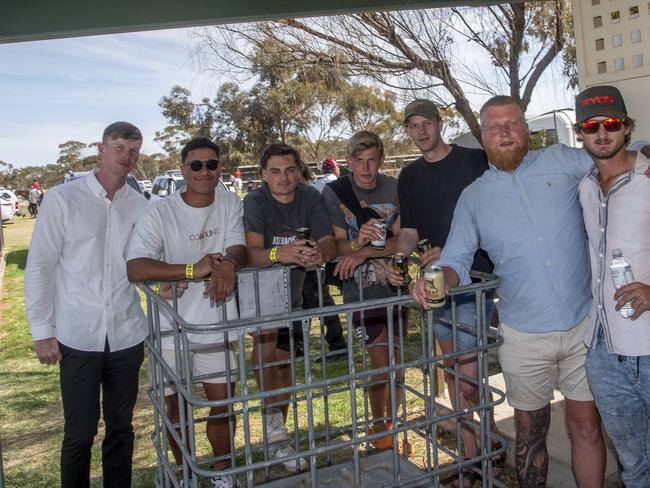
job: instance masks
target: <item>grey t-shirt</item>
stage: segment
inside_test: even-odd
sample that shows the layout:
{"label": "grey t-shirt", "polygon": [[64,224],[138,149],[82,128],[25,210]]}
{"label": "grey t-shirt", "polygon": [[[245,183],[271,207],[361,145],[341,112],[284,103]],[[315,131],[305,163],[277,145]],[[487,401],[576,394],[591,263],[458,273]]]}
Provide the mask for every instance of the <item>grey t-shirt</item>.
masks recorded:
{"label": "grey t-shirt", "polygon": [[[383,174],[378,174],[377,185],[374,190],[366,190],[356,186],[351,175],[341,176],[351,180],[354,193],[362,207],[370,207],[385,218],[388,228],[392,228],[399,214],[399,208],[397,192],[397,179]],[[386,274],[381,262],[384,258],[369,259],[360,266],[361,277],[364,299],[380,298],[396,295],[396,289],[389,284],[386,278]],[[347,230],[348,239],[355,239],[359,231],[359,227],[356,217],[345,204],[343,204],[331,187],[327,185],[322,192],[330,219],[333,225]],[[355,279],[343,281],[344,301],[350,302],[359,300],[359,284]]]}
{"label": "grey t-shirt", "polygon": [[[314,241],[333,234],[323,199],[319,192],[311,186],[301,184],[297,186],[294,200],[290,203],[281,203],[273,198],[265,182],[259,189],[248,194],[244,199],[244,227],[246,232],[254,232],[264,236],[264,247],[268,248],[285,245],[296,239],[296,229],[302,227],[309,227]],[[302,304],[302,291],[305,275],[304,269],[298,268],[291,272],[292,305],[295,309]]]}

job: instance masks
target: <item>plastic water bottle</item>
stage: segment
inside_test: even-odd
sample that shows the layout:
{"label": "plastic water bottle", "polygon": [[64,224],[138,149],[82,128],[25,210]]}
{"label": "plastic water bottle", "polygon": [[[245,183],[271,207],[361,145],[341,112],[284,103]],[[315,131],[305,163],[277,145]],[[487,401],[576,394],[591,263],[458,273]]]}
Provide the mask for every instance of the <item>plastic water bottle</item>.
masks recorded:
{"label": "plastic water bottle", "polygon": [[[614,286],[617,290],[623,286],[633,282],[634,280],[631,267],[628,261],[623,257],[621,249],[612,249],[612,261],[610,266],[610,270]],[[625,318],[629,318],[634,312],[631,302],[627,302],[620,308],[620,314]]]}

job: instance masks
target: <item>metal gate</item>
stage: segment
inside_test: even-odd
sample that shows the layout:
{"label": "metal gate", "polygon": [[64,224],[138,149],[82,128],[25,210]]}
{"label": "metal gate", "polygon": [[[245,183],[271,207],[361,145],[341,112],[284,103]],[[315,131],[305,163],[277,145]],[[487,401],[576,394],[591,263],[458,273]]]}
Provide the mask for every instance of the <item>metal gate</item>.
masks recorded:
{"label": "metal gate", "polygon": [[[456,300],[465,294],[475,297],[478,345],[474,350],[445,354],[437,353],[433,322],[438,311],[423,312],[407,293],[372,301],[363,298],[358,302],[306,310],[291,310],[289,294],[272,295],[261,269],[248,269],[238,272],[240,315],[250,318],[229,318],[223,305],[214,308],[219,323],[208,325],[188,324],[178,313],[177,300],[164,300],[147,284],[138,285],[146,295],[150,334],[148,338],[150,389],[154,418],[153,444],[157,452],[158,466],[155,482],[156,487],[205,487],[208,478],[218,475],[235,477],[239,486],[294,487],[344,487],[437,486],[448,476],[468,467],[482,478],[482,486],[504,486],[492,477],[491,462],[504,451],[506,440],[490,431],[491,407],[504,401],[504,393],[489,385],[488,352],[501,344],[486,315],[486,301],[499,282],[493,275],[476,274],[480,282],[450,292],[453,337],[466,327],[456,321]],[[192,376],[190,368],[191,345],[187,335],[217,332],[223,333],[223,348],[234,353],[236,361],[234,369],[227,360],[222,374],[228,386],[228,397],[219,401],[207,401],[197,383],[209,378]],[[252,341],[249,334],[280,323],[289,326],[291,358],[277,363],[290,373],[292,386],[274,390],[259,389],[254,378],[263,365],[250,363]],[[287,425],[295,455],[277,460],[271,456],[262,414],[265,402],[278,393],[290,396]],[[397,334],[387,334],[388,365],[374,369],[366,353],[373,345],[365,343],[365,333],[355,333],[352,315],[359,313],[362,332],[366,332],[365,315],[379,307],[387,310],[388,331],[395,329]],[[456,412],[435,396],[437,372],[441,369],[454,375],[455,387],[451,394],[459,398],[461,380],[476,384],[480,398],[477,406]],[[347,332],[347,357],[338,361],[328,360],[322,317],[339,314]],[[389,432],[374,432],[368,390],[381,382],[388,385],[390,412],[384,420]],[[229,455],[215,458],[204,434],[207,421],[227,418],[231,431]],[[478,355],[478,381],[460,375],[457,362],[447,369],[442,362],[474,351]],[[474,458],[463,458],[460,433],[463,426],[471,426],[476,433],[480,453]],[[166,412],[164,389],[175,389],[179,406],[179,424],[173,424]],[[161,338],[172,336],[178,372],[163,359]],[[308,462],[306,469],[292,474],[282,468],[287,461],[296,460],[296,472],[300,458]],[[182,464],[178,467],[169,451],[170,437],[181,447]],[[172,318],[172,331],[161,331],[161,313]],[[301,356],[294,334],[300,328],[305,346]],[[290,269],[280,267],[285,286],[290,291]],[[213,463],[228,460],[230,468],[215,472]],[[284,311],[266,316],[264,304]],[[225,412],[215,415],[205,414],[209,407],[218,407]],[[317,269],[318,289],[322,290],[323,272]],[[410,323],[408,333],[404,335],[405,316]],[[389,448],[377,449],[377,444],[388,444]],[[409,317],[400,312],[408,306]]]}

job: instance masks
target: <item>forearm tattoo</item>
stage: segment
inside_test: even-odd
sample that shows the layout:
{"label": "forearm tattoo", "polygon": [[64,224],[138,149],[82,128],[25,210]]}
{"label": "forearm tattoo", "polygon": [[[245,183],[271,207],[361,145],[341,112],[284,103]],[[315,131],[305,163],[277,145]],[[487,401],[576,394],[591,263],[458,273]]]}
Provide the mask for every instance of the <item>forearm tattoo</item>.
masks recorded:
{"label": "forearm tattoo", "polygon": [[542,488],[546,486],[546,482],[548,470],[548,455],[546,443],[546,437],[550,422],[550,404],[540,410],[528,411],[515,410],[516,439],[515,452],[516,469],[520,486],[524,488]]}

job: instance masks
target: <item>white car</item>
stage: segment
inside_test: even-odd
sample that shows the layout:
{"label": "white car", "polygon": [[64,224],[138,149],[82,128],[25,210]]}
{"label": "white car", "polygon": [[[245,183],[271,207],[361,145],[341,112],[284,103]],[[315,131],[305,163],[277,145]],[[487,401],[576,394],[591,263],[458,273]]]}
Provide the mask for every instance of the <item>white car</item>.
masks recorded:
{"label": "white car", "polygon": [[152,186],[152,182],[149,180],[140,180],[138,183],[140,184],[143,191],[143,192],[146,191],[151,192]]}
{"label": "white car", "polygon": [[8,221],[12,219],[17,212],[19,212],[19,207],[20,203],[13,191],[4,188],[0,188],[0,193],[1,215],[2,222]]}

